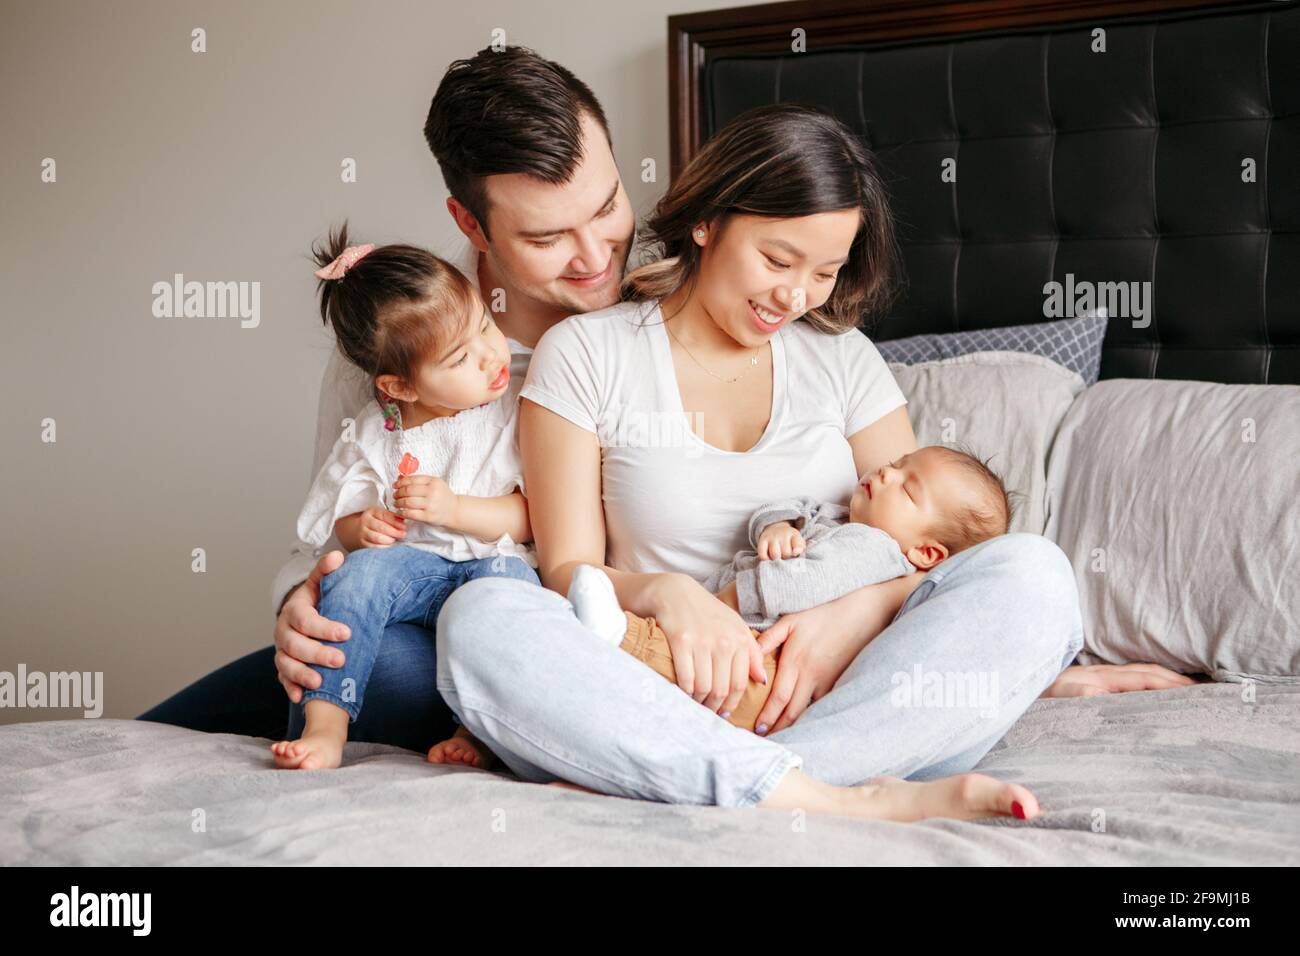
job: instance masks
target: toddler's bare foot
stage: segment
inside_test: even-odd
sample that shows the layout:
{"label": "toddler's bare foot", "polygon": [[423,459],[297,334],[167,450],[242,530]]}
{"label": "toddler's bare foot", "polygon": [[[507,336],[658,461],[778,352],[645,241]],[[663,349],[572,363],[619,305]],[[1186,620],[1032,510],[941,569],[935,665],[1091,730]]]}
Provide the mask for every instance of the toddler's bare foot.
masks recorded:
{"label": "toddler's bare foot", "polygon": [[341,764],[342,752],[347,739],[350,718],[347,712],[332,702],[321,699],[311,699],[304,705],[305,723],[303,735],[297,740],[286,740],[273,743],[271,748],[277,768],[310,770],[338,768]]}
{"label": "toddler's bare foot", "polygon": [[987,775],[971,773],[924,782],[911,782],[892,777],[876,778],[860,786],[838,787],[817,781],[798,770],[792,770],[759,806],[784,809],[803,808],[814,812],[907,822],[936,817],[968,820],[999,816],[1034,819],[1040,812],[1036,797],[1022,785],[1005,783]]}
{"label": "toddler's bare foot", "polygon": [[271,749],[277,767],[283,769],[298,769],[307,770],[330,769],[340,767],[344,741],[330,734],[317,732],[305,734],[301,739],[280,741],[272,744]]}
{"label": "toddler's bare foot", "polygon": [[459,763],[481,769],[487,769],[495,762],[495,758],[489,749],[475,738],[466,734],[458,734],[447,740],[435,744],[428,753],[427,758],[428,762],[437,764],[448,763]]}

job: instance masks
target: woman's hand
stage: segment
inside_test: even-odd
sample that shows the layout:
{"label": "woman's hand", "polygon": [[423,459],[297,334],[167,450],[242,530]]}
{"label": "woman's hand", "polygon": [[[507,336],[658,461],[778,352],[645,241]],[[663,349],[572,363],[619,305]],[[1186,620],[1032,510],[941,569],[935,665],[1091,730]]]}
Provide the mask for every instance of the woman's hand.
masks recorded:
{"label": "woman's hand", "polygon": [[328,647],[320,641],[346,641],[351,637],[348,626],[323,618],[318,611],[321,577],[338,569],[343,564],[343,551],[331,551],[320,558],[306,581],[291,593],[282,607],[275,626],[274,639],[276,650],[274,659],[279,679],[292,703],[299,703],[306,689],[316,689],[322,679],[309,665],[313,663],[332,667],[343,666],[344,656],[341,651]]}
{"label": "woman's hand", "polygon": [[771,694],[757,717],[755,731],[761,734],[774,732],[792,724],[812,702],[827,694],[867,642],[861,639],[857,628],[830,610],[834,606],[832,602],[784,616],[760,636],[758,643],[761,653],[765,655],[781,648]]}
{"label": "woman's hand", "polygon": [[1136,663],[1124,665],[1073,665],[1066,668],[1039,697],[1048,698],[1086,697],[1128,691],[1156,690],[1193,685],[1198,681],[1155,664]]}
{"label": "woman's hand", "polygon": [[794,723],[811,703],[830,692],[840,677],[866,645],[888,626],[910,594],[925,576],[925,572],[918,571],[892,580],[860,588],[840,598],[803,611],[785,615],[757,639],[760,651],[763,656],[781,647],[772,692],[756,720],[755,732],[764,734],[780,730]]}
{"label": "woman's hand", "polygon": [[683,573],[658,574],[647,594],[647,613],[653,615],[664,632],[672,655],[678,686],[694,699],[716,713],[729,715],[738,705],[752,675],[755,680],[765,683],[767,678],[758,644],[742,618],[693,579]]}

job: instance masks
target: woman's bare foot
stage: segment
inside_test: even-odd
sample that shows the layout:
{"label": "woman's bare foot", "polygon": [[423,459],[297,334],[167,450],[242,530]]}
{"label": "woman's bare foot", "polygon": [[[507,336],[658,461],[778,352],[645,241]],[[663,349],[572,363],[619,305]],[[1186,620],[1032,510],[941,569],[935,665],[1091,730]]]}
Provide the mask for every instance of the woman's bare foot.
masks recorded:
{"label": "woman's bare foot", "polygon": [[427,761],[434,764],[451,763],[459,763],[481,769],[487,769],[495,763],[495,755],[480,741],[462,727],[458,727],[452,738],[433,745],[427,755]]}
{"label": "woman's bare foot", "polygon": [[968,773],[926,782],[911,782],[892,777],[879,777],[859,786],[841,787],[823,783],[797,770],[791,770],[767,799],[757,805],[761,808],[788,809],[802,808],[812,812],[906,822],[938,817],[968,820],[1000,816],[1033,820],[1040,812],[1036,797],[1022,785],[1005,783],[983,774]]}
{"label": "woman's bare foot", "polygon": [[350,716],[344,709],[320,698],[309,700],[305,706],[305,724],[303,736],[296,740],[285,740],[274,743],[270,746],[277,767],[281,769],[300,769],[304,770],[333,769],[341,765],[342,752],[347,739]]}

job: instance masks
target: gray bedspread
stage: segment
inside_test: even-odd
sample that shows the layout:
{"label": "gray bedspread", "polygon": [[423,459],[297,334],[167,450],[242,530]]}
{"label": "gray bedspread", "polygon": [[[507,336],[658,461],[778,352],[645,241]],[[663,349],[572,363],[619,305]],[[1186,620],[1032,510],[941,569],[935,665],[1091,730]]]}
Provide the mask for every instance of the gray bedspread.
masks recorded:
{"label": "gray bedspread", "polygon": [[0,862],[7,864],[725,864],[1109,864],[1113,865],[1300,864],[1300,687],[1257,687],[1255,703],[1242,702],[1242,685],[1218,684],[1175,690],[1035,703],[977,769],[1033,787],[1046,813],[1035,821],[886,823],[827,817],[796,819],[786,812],[663,805],[522,783],[507,774],[430,766],[421,755],[385,746],[350,744],[345,768],[329,772],[283,772],[272,769],[265,740],[120,720],[53,721],[0,726]]}

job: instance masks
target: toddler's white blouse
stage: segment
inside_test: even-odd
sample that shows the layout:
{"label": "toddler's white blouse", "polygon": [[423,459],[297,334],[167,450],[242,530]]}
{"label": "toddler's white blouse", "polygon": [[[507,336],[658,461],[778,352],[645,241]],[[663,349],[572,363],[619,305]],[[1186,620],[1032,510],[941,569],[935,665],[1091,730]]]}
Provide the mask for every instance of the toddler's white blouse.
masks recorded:
{"label": "toddler's white blouse", "polygon": [[[339,438],[314,481],[298,519],[297,530],[300,539],[317,549],[330,540],[337,519],[378,505],[396,511],[393,484],[399,476],[398,465],[407,452],[420,461],[416,473],[441,477],[455,494],[494,498],[525,489],[518,446],[518,396],[525,375],[513,373],[506,394],[496,401],[444,418],[437,418],[415,428],[386,431],[382,409],[373,400],[356,419],[351,436],[346,432]],[[502,555],[517,555],[535,569],[537,562],[532,546],[515,542],[508,533],[490,542],[435,525],[408,519],[406,536],[400,543],[436,553],[456,562]]]}

